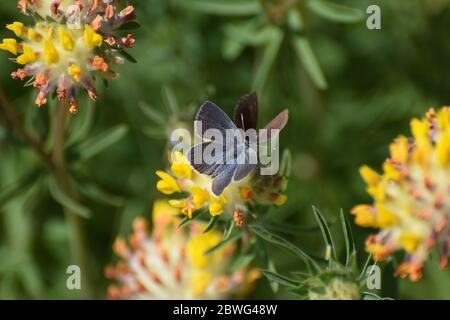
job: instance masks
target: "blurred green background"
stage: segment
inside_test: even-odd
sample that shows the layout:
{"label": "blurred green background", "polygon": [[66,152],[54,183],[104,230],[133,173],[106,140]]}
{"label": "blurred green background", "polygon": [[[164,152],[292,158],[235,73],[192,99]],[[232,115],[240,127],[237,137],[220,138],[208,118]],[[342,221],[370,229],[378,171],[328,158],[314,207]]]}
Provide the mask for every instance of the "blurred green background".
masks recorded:
{"label": "blurred green background", "polygon": [[[222,0],[227,4],[248,3],[229,13],[210,5],[203,7],[194,0],[138,0],[129,2],[136,6],[141,28],[135,32],[137,46],[129,52],[138,60],[137,64],[127,63],[117,68],[122,76],[101,91],[101,99],[94,104],[84,97],[80,100],[80,114],[71,120],[67,153],[76,177],[82,204],[91,211],[91,218],[84,221],[88,240],[89,263],[92,270],[97,298],[104,298],[107,282],[103,275],[103,268],[114,259],[111,246],[115,236],[130,233],[132,219],[140,214],[149,217],[153,200],[161,196],[155,189],[155,171],[165,166],[165,147],[164,132],[156,131],[154,122],[144,115],[138,105],[146,104],[166,115],[164,89],[170,88],[183,110],[194,110],[206,99],[213,100],[230,114],[239,97],[256,87],[260,97],[260,123],[264,123],[286,107],[290,109],[290,122],[281,135],[282,146],[291,150],[293,157],[293,169],[287,193],[290,200],[276,212],[281,221],[303,226],[313,225],[312,204],[321,209],[332,222],[341,208],[347,212],[356,204],[370,200],[357,170],[364,163],[379,169],[388,152],[388,145],[398,134],[409,134],[409,122],[412,117],[423,115],[429,107],[446,105],[449,101],[450,81],[450,0],[333,0],[361,10],[364,14],[361,21],[341,23],[327,19],[308,8],[308,0],[298,0],[305,26],[299,32],[312,48],[329,86],[326,90],[319,70],[314,70],[314,59],[298,52],[290,39],[296,36],[283,20],[268,22],[266,18],[247,9],[268,1]],[[73,264],[69,248],[67,228],[61,208],[46,188],[46,170],[5,119],[2,112],[0,119],[0,299],[29,298],[33,299],[80,298],[79,292],[66,290],[66,266]],[[8,60],[9,54],[0,51],[0,86],[35,137],[45,138],[53,108],[49,105],[40,110],[33,105],[36,91],[12,80],[9,75],[17,67]],[[430,259],[421,282],[413,284],[392,277],[393,270],[385,267],[380,295],[405,299],[450,299],[450,274],[439,270],[434,259]],[[101,152],[80,158],[79,145],[116,127],[117,139]],[[323,251],[320,234],[285,235],[303,248],[321,255]],[[16,1],[0,1],[0,26],[16,20],[33,22],[18,12]],[[280,273],[299,270],[298,261],[287,254],[272,250]],[[382,15],[382,30],[368,30],[366,9],[371,4],[380,5]],[[283,290],[275,296],[263,278],[252,298],[293,298]],[[252,31],[266,26],[276,28],[277,54],[269,48],[273,29],[269,29],[267,46]],[[361,259],[365,258],[364,239],[371,232],[354,226]],[[11,37],[10,32],[2,28],[0,38]]]}

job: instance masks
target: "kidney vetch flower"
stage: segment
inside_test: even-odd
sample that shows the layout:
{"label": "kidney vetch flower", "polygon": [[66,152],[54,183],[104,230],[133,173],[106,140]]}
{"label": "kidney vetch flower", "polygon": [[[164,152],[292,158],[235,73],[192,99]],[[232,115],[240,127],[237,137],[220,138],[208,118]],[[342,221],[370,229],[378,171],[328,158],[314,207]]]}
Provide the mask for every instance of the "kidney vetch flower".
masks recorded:
{"label": "kidney vetch flower", "polygon": [[84,88],[92,100],[96,100],[99,96],[94,83],[95,75],[100,75],[106,80],[117,78],[118,74],[112,70],[112,66],[123,62],[125,58],[131,58],[123,49],[134,47],[134,36],[130,33],[124,36],[120,36],[114,33],[120,28],[125,28],[127,24],[135,19],[135,11],[133,6],[128,5],[119,11],[117,6],[120,0],[19,0],[19,6],[22,11],[35,17],[36,21],[34,26],[28,27],[18,21],[8,24],[7,28],[15,34],[20,40],[13,38],[5,38],[0,44],[0,49],[7,51],[16,56],[12,60],[23,67],[12,73],[12,78],[23,80],[30,77],[26,85],[32,85],[39,90],[36,103],[39,107],[46,104],[49,94],[56,92],[58,100],[68,102],[70,113],[77,114],[77,88]]}
{"label": "kidney vetch flower", "polygon": [[149,236],[145,219],[141,218],[135,219],[133,226],[134,232],[127,243],[124,239],[119,237],[114,244],[114,251],[121,258],[116,267],[110,266],[106,268],[106,276],[116,279],[117,283],[109,286],[108,293],[109,297],[115,299],[225,299],[233,295],[245,294],[259,276],[258,270],[243,267],[230,273],[230,265],[235,246],[231,244],[223,247],[206,256],[206,251],[221,241],[222,234],[214,230],[204,234],[205,224],[193,222],[186,228],[179,228],[178,210],[169,205],[166,200],[159,200],[154,203],[153,216],[153,233]]}
{"label": "kidney vetch flower", "polygon": [[366,244],[367,250],[372,253],[376,260],[382,260],[399,250],[406,252],[404,262],[399,265],[396,274],[402,277],[409,277],[413,282],[421,279],[423,266],[429,255],[432,248],[437,246],[440,256],[440,267],[445,268],[448,262],[450,238],[450,227],[448,223],[450,216],[450,204],[448,196],[450,191],[450,107],[445,107],[437,112],[431,108],[424,119],[412,119],[411,126],[413,137],[409,138],[402,136],[398,137],[390,147],[390,156],[383,165],[383,174],[379,174],[366,166],[361,167],[361,174],[368,186],[367,191],[374,199],[373,205],[359,205],[353,208],[352,213],[356,216],[355,221],[360,226],[382,229],[379,233],[368,238]]}

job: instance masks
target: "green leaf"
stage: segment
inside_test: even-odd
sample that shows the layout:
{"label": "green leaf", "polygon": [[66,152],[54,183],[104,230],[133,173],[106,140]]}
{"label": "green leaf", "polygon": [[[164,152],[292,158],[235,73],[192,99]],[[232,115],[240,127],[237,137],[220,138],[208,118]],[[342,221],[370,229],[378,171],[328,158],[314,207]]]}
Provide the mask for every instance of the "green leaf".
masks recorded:
{"label": "green leaf", "polygon": [[166,130],[165,128],[157,127],[145,127],[147,128],[143,128],[142,131],[144,134],[150,138],[155,139],[167,139],[169,135]]}
{"label": "green leaf", "polygon": [[367,270],[371,261],[372,261],[372,254],[369,254],[364,265],[362,270],[358,278],[358,282],[366,277]]}
{"label": "green leaf", "polygon": [[180,110],[177,99],[171,87],[169,86],[164,86],[162,90],[162,93],[165,105],[171,114],[174,116],[178,115]]}
{"label": "green leaf", "polygon": [[249,226],[251,231],[264,240],[278,246],[286,249],[303,259],[306,262],[311,262],[315,267],[319,268],[316,262],[310,257],[302,250],[295,245],[277,235],[272,233],[266,229],[260,226],[253,224]]}
{"label": "green leaf", "polygon": [[141,109],[145,116],[146,116],[152,121],[160,125],[164,126],[167,122],[164,116],[158,111],[154,108],[150,106],[149,106],[143,102],[139,102],[139,108]]}
{"label": "green leaf", "polygon": [[218,220],[219,217],[217,216],[213,216],[215,217],[211,217],[209,222],[207,226],[203,232],[204,233],[206,233],[213,229],[215,225]]}
{"label": "green leaf", "polygon": [[133,63],[137,63],[137,60],[130,54],[126,51],[122,49],[118,49],[118,53],[124,58],[130,62]]}
{"label": "green leaf", "polygon": [[292,30],[296,32],[292,37],[293,46],[297,55],[299,59],[302,63],[304,67],[306,72],[315,85],[320,89],[324,90],[327,89],[328,85],[327,81],[324,75],[321,67],[309,41],[302,33],[303,31],[303,23],[300,15],[297,11],[291,10],[289,13],[288,18],[289,24]]}
{"label": "green leaf", "polygon": [[172,3],[176,6],[189,10],[207,14],[213,14],[227,16],[242,16],[255,15],[260,14],[261,8],[258,1],[249,1],[211,0],[172,0]]}
{"label": "green leaf", "polygon": [[99,187],[93,184],[81,184],[78,189],[82,193],[87,197],[99,202],[105,203],[105,204],[117,207],[122,206],[124,203],[124,198],[120,196],[111,194],[103,190]]}
{"label": "green leaf", "polygon": [[234,242],[240,238],[242,234],[242,230],[240,229],[233,234],[223,240],[214,246],[205,251],[204,256],[209,255],[220,249],[229,244]]}
{"label": "green leaf", "polygon": [[277,273],[266,270],[262,270],[263,275],[267,277],[269,280],[280,284],[291,288],[298,288],[298,286],[302,283],[298,281],[279,274]]}
{"label": "green leaf", "polygon": [[29,187],[32,183],[36,181],[40,174],[40,170],[36,170],[26,175],[24,178],[23,178],[12,184],[0,191],[0,208],[7,204],[9,201],[22,194],[22,191]]}
{"label": "green leaf", "polygon": [[336,260],[336,252],[332,236],[328,225],[325,219],[318,209],[314,206],[313,207],[313,211],[317,221],[321,229],[322,233],[322,235],[327,246],[327,247],[331,249],[331,253],[332,255],[330,261],[332,260]]}
{"label": "green leaf", "polygon": [[333,3],[328,1],[322,0],[309,0],[306,4],[307,7],[316,14],[324,18],[335,22],[342,23],[357,23],[362,21],[365,16],[363,11],[359,9]]}
{"label": "green leaf", "polygon": [[340,216],[345,240],[346,252],[346,267],[350,267],[352,263],[352,259],[354,259],[356,254],[356,250],[353,236],[351,228],[350,223],[347,216],[345,214],[341,208]]}
{"label": "green leaf", "polygon": [[225,239],[229,238],[232,233],[234,230],[236,226],[236,222],[234,220],[230,220],[229,224],[228,225],[224,231],[224,239]]}
{"label": "green leaf", "polygon": [[280,50],[283,39],[283,32],[279,29],[275,27],[266,27],[265,33],[268,40],[263,52],[261,60],[258,64],[254,79],[252,86],[253,90],[254,90],[261,94],[265,86],[271,70],[274,64]]}
{"label": "green leaf", "polygon": [[292,162],[292,157],[291,153],[289,149],[285,149],[283,152],[280,167],[279,174],[288,178],[289,178],[291,172]]}
{"label": "green leaf", "polygon": [[84,218],[90,218],[91,214],[90,210],[67,196],[59,187],[53,178],[49,178],[48,183],[50,194],[54,199],[56,201],[65,208],[79,215]]}
{"label": "green leaf", "polygon": [[256,252],[250,252],[250,253],[242,255],[240,255],[235,259],[233,261],[230,266],[230,271],[233,273],[244,267],[249,265],[254,259],[256,256]]}
{"label": "green leaf", "polygon": [[77,149],[80,157],[83,161],[93,157],[98,154],[102,152],[116,143],[120,140],[127,134],[128,130],[127,125],[118,125],[94,137],[79,145]]}

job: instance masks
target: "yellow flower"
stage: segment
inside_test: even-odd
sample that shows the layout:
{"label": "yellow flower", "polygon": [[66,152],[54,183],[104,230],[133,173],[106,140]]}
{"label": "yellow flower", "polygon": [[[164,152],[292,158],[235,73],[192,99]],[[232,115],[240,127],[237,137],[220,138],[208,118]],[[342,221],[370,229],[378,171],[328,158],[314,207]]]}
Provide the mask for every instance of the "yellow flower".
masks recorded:
{"label": "yellow flower", "polygon": [[7,38],[8,39],[3,39],[2,43],[0,45],[0,50],[3,50],[8,51],[14,55],[17,55],[17,42],[15,39],[11,39]]}
{"label": "yellow flower", "polygon": [[218,199],[214,197],[212,197],[212,201],[208,208],[211,216],[217,216],[223,213],[223,209],[227,202],[227,201],[226,197],[222,194]]}
{"label": "yellow flower", "polygon": [[194,186],[190,190],[193,196],[193,202],[196,207],[199,208],[203,207],[209,201],[211,197],[208,191],[207,191],[203,189],[198,186]]}
{"label": "yellow flower", "polygon": [[84,41],[87,46],[92,49],[92,48],[101,46],[103,42],[103,38],[100,34],[96,33],[92,27],[88,26],[85,27],[84,36]]}
{"label": "yellow flower", "polygon": [[24,30],[24,25],[20,22],[15,22],[11,24],[9,24],[5,27],[9,30],[13,31],[17,37],[21,37]]}
{"label": "yellow flower", "polygon": [[190,238],[187,244],[187,252],[193,264],[198,268],[203,268],[216,259],[220,256],[223,251],[223,249],[218,250],[209,255],[205,255],[205,252],[216,245],[220,242],[222,238],[220,233],[216,231],[212,231],[207,233],[202,233]]}
{"label": "yellow flower", "polygon": [[29,46],[24,44],[23,47],[23,54],[17,57],[17,62],[20,64],[24,65],[30,63],[32,63],[36,61],[36,55],[33,49]]}
{"label": "yellow flower", "polygon": [[177,150],[174,154],[174,160],[171,166],[171,170],[176,177],[181,179],[184,178],[191,179],[192,175],[192,170],[191,166],[188,161],[182,153],[178,151]]}
{"label": "yellow flower", "polygon": [[95,85],[94,77],[100,75],[106,81],[117,78],[118,74],[113,71],[111,66],[123,62],[120,50],[134,46],[134,38],[131,33],[124,37],[112,34],[123,24],[135,19],[134,9],[130,4],[122,10],[118,10],[118,4],[112,4],[106,1],[58,1],[42,0],[38,1],[20,0],[19,5],[22,11],[35,17],[35,23],[29,27],[18,21],[9,24],[5,27],[14,33],[21,40],[6,38],[0,44],[0,50],[5,50],[19,57],[11,60],[25,66],[12,73],[13,79],[24,80],[28,78],[32,79],[31,84],[39,90],[35,103],[40,107],[48,101],[47,96],[55,92],[58,100],[64,102],[68,107],[69,112],[76,114],[78,110],[77,98],[76,94],[79,88],[85,90],[91,99],[95,101],[99,97]]}
{"label": "yellow flower", "polygon": [[436,244],[441,256],[439,265],[446,267],[449,254],[448,245],[450,230],[447,225],[450,220],[450,202],[447,196],[450,183],[450,107],[444,107],[440,111],[430,110],[423,119],[412,119],[411,124],[412,140],[400,135],[390,146],[391,157],[383,163],[383,175],[379,174],[365,166],[361,168],[360,172],[368,187],[367,191],[374,198],[373,205],[356,205],[351,212],[355,215],[355,223],[364,227],[377,227],[381,229],[379,234],[370,236],[366,244],[366,249],[374,254],[374,259],[384,259],[395,251],[402,250],[406,252],[406,262],[400,265],[396,275],[403,277],[408,276],[413,282],[421,279],[421,271],[423,264],[428,258],[431,248]]}
{"label": "yellow flower", "polygon": [[157,182],[157,189],[161,192],[167,195],[173,194],[173,193],[177,192],[181,192],[181,190],[177,182],[172,176],[167,173],[163,171],[158,171],[157,170],[156,175],[162,179]]}

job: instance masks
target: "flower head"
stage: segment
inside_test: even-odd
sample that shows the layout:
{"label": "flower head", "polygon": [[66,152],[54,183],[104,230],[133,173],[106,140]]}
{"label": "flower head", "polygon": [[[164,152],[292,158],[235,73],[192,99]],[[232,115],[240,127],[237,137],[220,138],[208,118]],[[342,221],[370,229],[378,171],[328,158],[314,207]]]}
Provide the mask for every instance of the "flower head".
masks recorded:
{"label": "flower head", "polygon": [[264,176],[254,175],[237,182],[231,182],[220,196],[215,196],[211,190],[212,185],[212,181],[211,177],[201,174],[193,170],[187,158],[179,151],[175,151],[170,157],[170,168],[167,172],[161,171],[157,171],[156,173],[160,179],[157,183],[157,189],[162,193],[171,195],[178,194],[184,194],[188,196],[170,200],[169,203],[173,206],[180,209],[182,213],[191,218],[196,211],[203,209],[207,210],[211,216],[217,216],[225,213],[234,218],[238,226],[244,225],[244,217],[247,212],[247,204],[252,203],[281,206],[287,201],[287,196],[282,193],[288,180],[284,177],[279,175],[269,176]]}
{"label": "flower head", "polygon": [[242,268],[232,273],[227,273],[235,247],[231,245],[226,246],[208,255],[204,252],[221,241],[221,234],[214,230],[207,233],[203,233],[205,225],[197,223],[191,223],[187,229],[178,228],[177,211],[165,201],[161,200],[155,202],[153,212],[153,234],[148,234],[146,222],[143,218],[136,218],[133,224],[134,232],[127,243],[123,238],[118,238],[114,245],[114,250],[121,259],[115,267],[111,266],[106,268],[106,276],[116,279],[118,284],[111,285],[108,290],[109,298],[134,299],[223,299],[233,294],[238,294],[248,290],[259,274],[256,270]]}
{"label": "flower head", "polygon": [[447,199],[450,189],[450,107],[445,107],[437,112],[432,108],[423,119],[413,119],[411,123],[412,138],[400,136],[390,146],[390,156],[383,165],[383,173],[379,174],[365,165],[360,171],[363,178],[367,185],[367,191],[374,199],[374,203],[370,205],[359,205],[353,208],[352,212],[355,216],[355,222],[362,226],[382,229],[378,234],[370,236],[366,242],[366,249],[372,253],[376,260],[382,260],[399,250],[404,251],[406,256],[404,261],[397,270],[397,275],[403,277],[409,276],[412,281],[418,281],[422,275],[422,268],[429,255],[431,248],[436,246],[441,254],[440,264],[441,268],[445,268],[448,262],[450,238],[450,228],[448,224],[450,208],[450,203]]}
{"label": "flower head", "polygon": [[56,92],[59,100],[67,102],[71,113],[77,113],[77,88],[84,88],[92,100],[96,100],[99,96],[94,84],[94,76],[98,74],[107,80],[117,78],[118,74],[112,70],[113,66],[124,61],[122,54],[124,48],[131,48],[134,44],[134,39],[131,33],[122,38],[112,33],[117,29],[135,18],[134,8],[130,5],[121,11],[117,11],[117,1],[57,0],[21,0],[18,5],[24,13],[28,13],[36,17],[36,22],[34,26],[28,27],[17,21],[7,25],[7,29],[14,33],[20,40],[13,38],[5,38],[0,45],[0,49],[9,52],[15,56],[12,60],[23,67],[12,73],[12,78],[23,80],[27,77],[31,78],[29,83],[39,90],[36,103],[39,107],[47,103],[47,98],[52,92]]}

